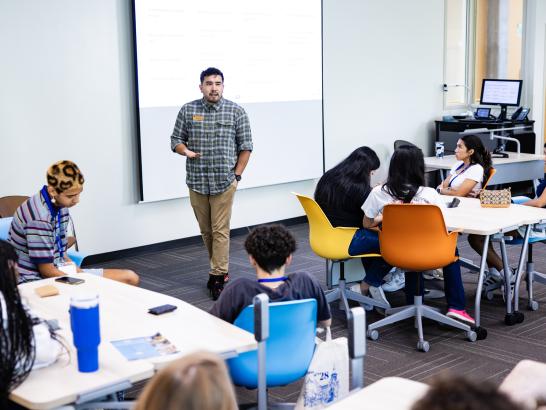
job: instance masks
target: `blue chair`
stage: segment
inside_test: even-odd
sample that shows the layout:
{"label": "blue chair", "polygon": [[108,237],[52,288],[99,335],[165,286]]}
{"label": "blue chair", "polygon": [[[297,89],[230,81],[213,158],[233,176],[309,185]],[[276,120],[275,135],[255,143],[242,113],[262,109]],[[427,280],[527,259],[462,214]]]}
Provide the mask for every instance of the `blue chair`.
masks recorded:
{"label": "blue chair", "polygon": [[[267,388],[286,385],[303,377],[307,372],[315,350],[316,317],[317,303],[315,299],[280,302],[270,304],[267,294],[259,294],[253,298],[253,304],[245,308],[239,315],[234,324],[241,328],[254,333],[256,341],[258,342],[257,351],[247,352],[226,361],[234,384],[250,388],[258,388],[258,410],[268,409],[267,400]],[[360,306],[350,310],[349,321],[349,353],[351,373],[351,389],[358,390],[364,386],[364,357],[366,353],[366,340],[365,335],[366,321],[364,309]],[[284,408],[286,404],[279,404],[274,407]],[[293,404],[288,404],[289,408],[293,408]]]}
{"label": "blue chair", "polygon": [[[269,304],[269,337],[266,341],[266,381],[267,387],[285,386],[305,376],[313,356],[315,345],[317,303],[315,299],[303,299]],[[255,350],[242,354],[227,361],[231,376],[234,384],[253,389],[258,387],[258,354]],[[234,325],[250,332],[255,333],[254,305],[250,305],[241,312],[235,321]]]}
{"label": "blue chair", "polygon": [[[0,239],[4,240],[8,240],[9,231],[13,217],[7,217],[5,218],[0,218]],[[80,268],[83,261],[87,254],[79,251],[69,249],[67,252],[68,255],[76,265]]]}
{"label": "blue chair", "polygon": [[0,239],[3,240],[7,240],[8,238],[9,231],[13,217],[7,217],[3,218],[0,218]]}

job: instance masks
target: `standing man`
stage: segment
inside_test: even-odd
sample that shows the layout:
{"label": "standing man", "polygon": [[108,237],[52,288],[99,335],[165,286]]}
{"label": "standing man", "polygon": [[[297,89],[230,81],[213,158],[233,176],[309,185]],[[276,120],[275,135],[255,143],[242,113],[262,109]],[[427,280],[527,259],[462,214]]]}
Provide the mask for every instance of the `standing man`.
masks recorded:
{"label": "standing man", "polygon": [[208,68],[200,74],[200,88],[203,98],[184,105],[179,112],[171,139],[171,150],[186,157],[186,180],[190,194],[190,201],[199,225],[202,237],[209,254],[210,270],[207,286],[213,299],[217,300],[228,278],[230,223],[232,204],[237,185],[247,164],[253,147],[248,116],[242,107],[222,97],[224,86],[224,75],[218,68]]}

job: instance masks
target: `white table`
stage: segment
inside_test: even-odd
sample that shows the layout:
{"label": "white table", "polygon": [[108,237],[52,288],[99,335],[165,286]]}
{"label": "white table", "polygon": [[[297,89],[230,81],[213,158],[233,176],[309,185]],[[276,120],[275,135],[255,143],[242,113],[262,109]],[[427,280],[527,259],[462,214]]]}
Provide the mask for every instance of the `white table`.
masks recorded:
{"label": "white table", "polygon": [[[49,408],[78,401],[78,397],[85,393],[95,391],[127,381],[129,385],[116,390],[127,388],[133,382],[151,377],[155,371],[182,355],[198,350],[208,350],[227,358],[257,348],[253,335],[176,298],[88,274],[77,274],[86,281],[80,285],[65,285],[49,279],[19,285],[22,296],[28,303],[31,309],[44,319],[57,319],[61,327],[61,334],[70,346],[72,359],[68,365],[65,358],[52,366],[32,372],[29,378],[19,387],[12,392],[11,400],[33,409]],[[102,343],[99,348],[99,372],[87,374],[77,372],[76,353],[72,344],[72,335],[70,330],[69,307],[71,295],[84,290],[98,292],[99,298]],[[128,361],[112,345],[110,341],[152,335],[159,331],[180,350],[179,354],[162,356],[136,361]],[[60,295],[41,299],[34,292],[34,288],[52,283],[60,290]],[[155,316],[147,313],[148,308],[169,303],[178,306],[178,310],[159,316]]]}
{"label": "white table", "polygon": [[426,384],[398,377],[386,377],[374,383],[369,386],[352,393],[345,398],[334,403],[326,408],[333,410],[360,410],[364,409],[369,410],[410,410],[414,403],[425,395],[429,388]]}
{"label": "white table", "polygon": [[[520,181],[527,181],[542,178],[544,174],[544,156],[532,154],[522,153],[518,154],[513,152],[509,152],[509,158],[493,158],[493,167],[497,170],[489,185],[503,184]],[[445,175],[457,161],[454,155],[448,155],[441,158],[433,157],[425,157],[425,165],[427,169],[438,170],[442,173],[442,179],[445,179]]]}
{"label": "white table", "polygon": [[[480,328],[480,308],[481,294],[485,272],[487,248],[491,237],[495,235],[499,237],[503,259],[505,278],[505,284],[510,282],[507,256],[503,234],[514,230],[521,226],[527,226],[527,234],[522,246],[517,272],[518,278],[521,276],[525,257],[528,247],[527,239],[532,225],[546,221],[546,209],[529,207],[522,205],[512,204],[507,208],[482,208],[478,199],[458,197],[462,203],[456,208],[449,208],[445,213],[446,226],[451,230],[460,230],[465,233],[485,236],[480,267],[478,284],[475,302],[475,313],[476,327]],[[511,292],[511,286],[505,286],[506,312],[505,323],[511,324],[513,312]],[[446,203],[451,202],[452,196],[441,196]]]}

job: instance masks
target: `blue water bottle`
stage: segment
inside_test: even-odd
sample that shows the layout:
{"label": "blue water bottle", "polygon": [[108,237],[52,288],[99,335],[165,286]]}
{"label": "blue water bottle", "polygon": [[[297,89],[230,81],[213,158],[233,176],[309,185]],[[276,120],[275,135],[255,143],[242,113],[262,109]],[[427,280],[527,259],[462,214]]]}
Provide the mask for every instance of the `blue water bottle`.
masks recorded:
{"label": "blue water bottle", "polygon": [[100,343],[100,329],[99,310],[98,295],[94,294],[84,294],[71,297],[70,312],[71,325],[73,336],[73,343],[77,350],[78,368],[79,372],[93,372],[98,370],[98,347]]}

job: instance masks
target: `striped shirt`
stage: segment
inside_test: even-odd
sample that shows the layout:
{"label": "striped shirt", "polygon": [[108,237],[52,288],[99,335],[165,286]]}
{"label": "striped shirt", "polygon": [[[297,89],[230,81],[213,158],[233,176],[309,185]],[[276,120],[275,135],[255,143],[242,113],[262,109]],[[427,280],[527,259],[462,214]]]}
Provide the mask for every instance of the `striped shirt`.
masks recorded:
{"label": "striped shirt", "polygon": [[[18,255],[19,281],[21,283],[41,279],[37,264],[46,263],[53,263],[58,264],[62,259],[56,241],[56,236],[59,235],[64,254],[67,248],[67,229],[70,218],[68,208],[55,208],[54,215],[50,211],[40,191],[31,197],[18,208],[15,214],[10,228],[8,240],[14,247]],[[60,211],[61,223],[60,229],[57,233],[57,215]]]}
{"label": "striped shirt", "polygon": [[204,99],[196,100],[184,105],[179,112],[171,138],[171,148],[173,152],[178,144],[183,143],[189,150],[201,154],[200,158],[186,159],[186,183],[190,189],[201,194],[208,195],[219,194],[227,190],[235,178],[234,169],[237,163],[238,155],[241,151],[252,151],[253,147],[249,119],[243,108],[233,102],[222,98],[218,103],[213,104],[208,102]]}

